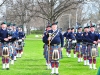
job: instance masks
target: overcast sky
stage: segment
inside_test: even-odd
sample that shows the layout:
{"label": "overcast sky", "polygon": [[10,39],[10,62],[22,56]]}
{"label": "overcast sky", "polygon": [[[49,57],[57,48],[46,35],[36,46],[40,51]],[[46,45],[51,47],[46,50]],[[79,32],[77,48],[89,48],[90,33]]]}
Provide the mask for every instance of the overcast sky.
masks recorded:
{"label": "overcast sky", "polygon": [[2,2],[2,0],[0,0],[0,5]]}

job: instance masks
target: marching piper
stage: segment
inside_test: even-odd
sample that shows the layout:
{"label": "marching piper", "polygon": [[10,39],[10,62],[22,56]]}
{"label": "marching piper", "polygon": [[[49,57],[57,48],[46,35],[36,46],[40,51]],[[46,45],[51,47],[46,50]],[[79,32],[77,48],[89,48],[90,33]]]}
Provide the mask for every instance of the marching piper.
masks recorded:
{"label": "marching piper", "polygon": [[65,44],[66,51],[66,55],[69,57],[71,57],[70,53],[71,51],[71,37],[72,39],[71,32],[71,28],[69,28],[68,27],[67,32],[66,31],[63,35],[66,39],[66,46]]}
{"label": "marching piper", "polygon": [[0,35],[0,39],[2,44],[2,70],[6,69],[9,70],[9,62],[10,60],[9,56],[8,43],[10,38],[11,40],[11,37],[8,37],[8,34],[7,27],[6,23],[2,22],[4,23],[1,23]]}
{"label": "marching piper", "polygon": [[88,36],[89,30],[89,26],[84,26],[83,39],[82,50],[84,62],[84,65],[89,65],[89,59],[87,47],[88,43]]}
{"label": "marching piper", "polygon": [[45,31],[42,39],[44,44],[43,49],[44,47],[44,52],[43,53],[44,57],[46,60],[47,69],[51,69],[51,65],[49,60],[48,57],[48,51],[49,49],[47,40],[46,42],[47,38],[47,35],[49,30],[51,30],[51,26],[49,24],[46,28],[46,31]]}
{"label": "marching piper", "polygon": [[8,33],[8,36],[12,38],[10,39],[9,40],[9,51],[11,60],[11,64],[14,64],[14,59],[16,59],[14,55],[15,51],[16,51],[15,48],[14,43],[16,39],[16,36],[13,30],[13,28],[11,24],[7,26],[9,27],[7,29]]}
{"label": "marching piper", "polygon": [[82,31],[82,27],[80,27],[82,26],[78,27],[78,32],[76,34],[76,38],[77,42],[76,46],[76,50],[78,53],[78,62],[82,62],[83,61],[82,56],[82,38],[83,34]]}
{"label": "marching piper", "polygon": [[77,43],[75,36],[76,38],[76,34],[74,28],[75,27],[71,28],[71,32],[72,38],[71,42],[72,42],[71,46],[73,50],[74,56],[75,59],[76,57],[76,41]]}
{"label": "marching piper", "polygon": [[61,57],[61,52],[64,42],[63,36],[61,32],[60,32],[58,28],[57,30],[57,24],[58,22],[54,23],[53,23],[51,28],[53,28],[49,31],[48,32],[48,36],[47,34],[48,40],[47,40],[49,43],[50,48],[49,55],[49,59],[51,63],[51,68],[52,72],[51,70],[51,75],[54,74],[59,75],[58,69],[59,67],[59,60]]}
{"label": "marching piper", "polygon": [[13,43],[14,55],[14,59],[16,62],[17,58],[16,60],[17,54],[16,47],[17,43],[16,43],[18,39],[18,33],[17,28],[15,24],[13,24],[12,28],[13,34],[14,34],[16,38],[14,40],[13,38]]}
{"label": "marching piper", "polygon": [[21,59],[22,53],[21,53],[23,50],[23,45],[24,35],[22,31],[22,28],[19,28],[18,35],[17,48],[17,57],[20,57]]}
{"label": "marching piper", "polygon": [[96,56],[97,56],[96,54],[98,41],[99,36],[98,38],[98,33],[95,32],[95,25],[92,25],[90,28],[90,32],[88,34],[88,38],[89,36],[88,41],[89,43],[88,44],[89,58],[89,68],[92,69],[97,69],[96,66]]}

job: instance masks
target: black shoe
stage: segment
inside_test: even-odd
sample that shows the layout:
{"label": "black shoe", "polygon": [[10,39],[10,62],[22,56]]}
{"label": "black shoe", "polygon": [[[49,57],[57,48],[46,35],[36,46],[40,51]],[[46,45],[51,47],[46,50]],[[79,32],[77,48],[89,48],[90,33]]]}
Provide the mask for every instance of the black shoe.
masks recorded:
{"label": "black shoe", "polygon": [[6,68],[6,70],[9,70],[9,68]]}

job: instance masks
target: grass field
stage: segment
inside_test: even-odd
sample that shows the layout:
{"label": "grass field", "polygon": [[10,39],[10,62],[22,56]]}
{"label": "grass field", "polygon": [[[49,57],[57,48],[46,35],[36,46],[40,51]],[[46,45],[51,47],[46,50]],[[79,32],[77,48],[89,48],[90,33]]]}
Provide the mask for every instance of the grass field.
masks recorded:
{"label": "grass field", "polygon": [[40,34],[32,34],[34,35],[29,35],[25,36],[28,38],[25,39],[31,39],[29,38],[36,39],[41,39],[42,35]]}
{"label": "grass field", "polygon": [[[51,70],[46,70],[45,61],[43,57],[43,47],[42,49],[43,44],[41,40],[28,39],[24,41],[26,42],[24,49],[24,53],[22,57],[23,58],[17,58],[17,62],[16,60],[14,65],[11,65],[10,63],[10,70],[2,70],[2,65],[0,61],[0,75],[50,75]],[[60,60],[59,74],[62,75],[96,75],[98,70],[91,70],[87,67],[89,66],[83,66],[83,63],[77,63],[77,58],[73,58],[73,53],[71,58],[67,58],[66,56],[65,49],[63,51],[63,59]],[[97,68],[99,68],[100,66],[100,57],[97,57]],[[31,38],[30,36],[26,38]],[[1,61],[1,57],[0,59]]]}

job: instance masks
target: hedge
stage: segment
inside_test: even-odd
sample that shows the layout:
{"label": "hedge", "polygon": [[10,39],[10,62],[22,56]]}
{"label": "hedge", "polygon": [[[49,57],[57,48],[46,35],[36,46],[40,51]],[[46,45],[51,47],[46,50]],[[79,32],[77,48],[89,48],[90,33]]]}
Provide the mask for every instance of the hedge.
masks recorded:
{"label": "hedge", "polygon": [[41,30],[33,30],[32,29],[31,34],[43,34],[43,31]]}

